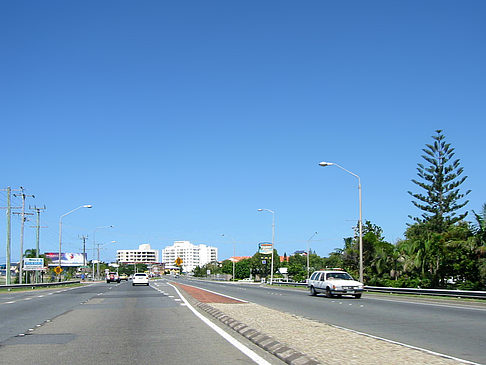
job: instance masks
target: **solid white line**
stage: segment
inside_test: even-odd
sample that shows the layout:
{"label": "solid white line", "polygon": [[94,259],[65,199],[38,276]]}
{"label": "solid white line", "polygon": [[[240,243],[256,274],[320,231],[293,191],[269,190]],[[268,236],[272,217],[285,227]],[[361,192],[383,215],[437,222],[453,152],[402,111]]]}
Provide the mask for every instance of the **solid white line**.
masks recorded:
{"label": "solid white line", "polygon": [[486,311],[486,308],[471,307],[467,306],[450,305],[438,303],[425,303],[409,301],[401,300],[388,299],[367,297],[366,299],[373,300],[381,301],[394,302],[409,304],[413,304],[427,306],[435,306],[448,308],[459,309],[475,310],[480,311]]}
{"label": "solid white line", "polygon": [[260,365],[270,365],[270,363],[268,362],[253,351],[231,336],[226,332],[216,325],[210,321],[191,306],[188,301],[184,298],[178,289],[173,285],[169,283],[170,286],[173,287],[184,303],[194,314],[212,329],[216,332],[235,347],[247,356],[256,363]]}
{"label": "solid white line", "polygon": [[376,339],[381,340],[386,342],[403,346],[412,349],[424,352],[429,354],[446,358],[456,361],[471,365],[481,365],[481,364],[462,359],[454,357],[449,355],[436,352],[422,348],[391,340],[377,336],[358,331],[339,326],[330,324],[327,324],[333,327],[338,328],[350,332]]}

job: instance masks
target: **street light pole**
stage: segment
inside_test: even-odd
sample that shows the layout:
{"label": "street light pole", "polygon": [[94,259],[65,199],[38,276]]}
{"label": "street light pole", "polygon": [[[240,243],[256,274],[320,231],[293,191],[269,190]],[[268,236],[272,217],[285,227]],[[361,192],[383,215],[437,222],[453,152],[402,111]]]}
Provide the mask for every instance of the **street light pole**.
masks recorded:
{"label": "street light pole", "polygon": [[309,260],[310,252],[310,242],[314,236],[318,234],[318,232],[315,232],[307,241],[307,276],[307,280],[309,280],[310,268],[310,258]]}
{"label": "street light pole", "polygon": [[258,209],[258,211],[267,211],[271,213],[272,213],[273,218],[272,221],[272,243],[271,262],[271,270],[270,285],[274,284],[273,283],[273,278],[274,258],[274,252],[275,232],[275,211],[268,209]]}
{"label": "street light pole", "polygon": [[356,174],[350,171],[335,163],[329,162],[320,162],[319,165],[324,167],[329,166],[336,166],[348,173],[352,175],[358,179],[359,201],[359,272],[360,282],[364,283],[363,272],[363,258],[362,225],[362,190],[361,186],[360,177]]}
{"label": "street light pole", "polygon": [[[68,215],[81,208],[92,208],[92,205],[82,205],[60,216],[59,225],[59,249],[58,266],[61,267],[61,262],[62,244],[62,219],[63,217]],[[61,278],[61,273],[59,271],[59,282]]]}
{"label": "street light pole", "polygon": [[94,229],[93,236],[93,250],[92,269],[92,281],[96,280],[95,279],[95,268],[94,261],[96,246],[95,238],[95,234],[98,229],[109,228],[113,228],[113,226],[111,225],[109,226],[105,226],[97,227]]}

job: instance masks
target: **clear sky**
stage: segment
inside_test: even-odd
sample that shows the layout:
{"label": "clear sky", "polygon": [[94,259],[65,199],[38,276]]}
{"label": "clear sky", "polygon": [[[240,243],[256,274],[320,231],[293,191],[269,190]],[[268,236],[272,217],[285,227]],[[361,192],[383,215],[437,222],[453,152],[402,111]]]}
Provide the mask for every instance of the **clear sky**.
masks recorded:
{"label": "clear sky", "polygon": [[[420,215],[406,191],[419,191],[412,182],[421,153],[436,129],[442,129],[469,177],[462,189],[472,189],[467,210],[479,210],[486,201],[484,157],[486,102],[486,2],[482,1],[231,1],[16,1],[0,3],[0,111],[2,147],[0,188],[24,186],[26,194],[35,194],[26,204],[48,207],[41,217],[41,251],[58,251],[58,217],[83,204],[93,204],[93,209],[81,209],[63,218],[63,252],[81,252],[81,235],[88,235],[89,259],[95,227],[111,225],[115,228],[96,230],[96,241],[104,243],[101,258],[112,261],[117,249],[132,249],[144,242],[159,250],[179,239],[218,246],[220,260],[233,255],[232,240],[236,242],[236,255],[254,255],[259,242],[272,240],[272,215],[257,208],[276,210],[276,248],[280,254],[306,249],[307,241],[314,232],[319,232],[310,247],[322,256],[342,246],[343,238],[351,236],[358,217],[357,179],[336,167],[318,167],[320,161],[335,162],[360,176],[363,188],[363,218],[383,228],[386,239],[393,243],[402,238],[410,215]],[[12,261],[19,257],[20,217],[12,217]],[[26,226],[24,248],[35,247],[35,220],[32,216]],[[0,220],[0,262],[5,262],[5,213]],[[6,192],[1,191],[0,204],[6,206]]]}

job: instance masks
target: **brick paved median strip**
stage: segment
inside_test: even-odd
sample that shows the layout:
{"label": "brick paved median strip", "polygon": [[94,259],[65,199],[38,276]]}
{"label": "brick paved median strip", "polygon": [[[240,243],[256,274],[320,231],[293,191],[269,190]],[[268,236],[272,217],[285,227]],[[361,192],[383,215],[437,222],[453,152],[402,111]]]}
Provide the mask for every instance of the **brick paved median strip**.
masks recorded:
{"label": "brick paved median strip", "polygon": [[246,302],[234,299],[221,295],[216,294],[202,289],[178,283],[175,283],[178,287],[182,289],[194,298],[200,302],[205,303],[230,303],[235,304],[240,303],[244,303]]}
{"label": "brick paved median strip", "polygon": [[231,305],[240,304],[247,304],[247,302],[240,301],[235,299],[226,297],[197,288],[177,283],[174,283],[196,301],[195,305],[199,308],[205,311],[248,339],[260,347],[269,352],[288,364],[293,365],[319,365],[318,361],[312,359],[307,356],[280,343],[273,338],[248,326],[241,321],[237,320],[206,303],[231,304]]}
{"label": "brick paved median strip", "polygon": [[369,365],[382,364],[407,365],[411,364],[434,365],[465,364],[464,362],[422,350],[387,341],[304,318],[291,314],[278,311],[252,303],[247,303],[212,293],[208,293],[215,297],[201,294],[202,299],[215,301],[200,302],[194,295],[196,301],[195,306],[205,311],[223,323],[233,320],[231,327],[236,331],[265,350],[291,365],[342,364],[350,364]]}

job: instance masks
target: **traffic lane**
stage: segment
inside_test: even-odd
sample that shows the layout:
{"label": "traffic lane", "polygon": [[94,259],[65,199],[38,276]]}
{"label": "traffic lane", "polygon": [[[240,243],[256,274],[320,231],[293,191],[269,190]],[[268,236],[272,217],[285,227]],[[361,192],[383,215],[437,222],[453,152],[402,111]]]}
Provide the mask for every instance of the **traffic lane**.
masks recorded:
{"label": "traffic lane", "polygon": [[49,287],[45,288],[17,290],[0,292],[0,304],[16,300],[20,300],[24,298],[31,297],[42,296],[51,293],[66,289],[71,289],[76,287]]}
{"label": "traffic lane", "polygon": [[186,281],[192,284],[282,311],[295,314],[322,322],[332,324],[395,341],[441,353],[482,363],[486,363],[486,354],[483,349],[486,342],[486,310],[479,308],[462,307],[455,305],[439,305],[431,303],[419,303],[415,300],[408,302],[404,298],[400,301],[391,301],[379,300],[365,294],[361,299],[355,299],[351,297],[333,298],[326,298],[322,296],[309,296],[307,291],[263,287],[252,285],[238,285],[213,282],[206,282]]}
{"label": "traffic lane", "polygon": [[135,362],[147,364],[214,363],[243,364],[254,364],[251,360],[197,318],[185,305],[170,287],[164,288],[165,294],[155,291],[152,287],[140,286],[132,286],[130,282],[114,286],[103,294],[93,298],[37,329],[30,335],[10,339],[0,344],[0,357],[7,363],[15,361],[40,364],[51,364],[54,360],[76,364],[110,363],[131,364]]}
{"label": "traffic lane", "polygon": [[33,328],[67,311],[76,306],[80,303],[108,290],[110,288],[102,284],[96,284],[79,287],[43,291],[37,291],[17,293],[10,295],[0,303],[0,342],[19,334],[26,333],[28,329]]}

